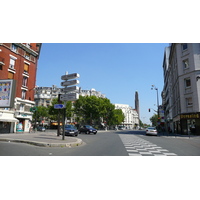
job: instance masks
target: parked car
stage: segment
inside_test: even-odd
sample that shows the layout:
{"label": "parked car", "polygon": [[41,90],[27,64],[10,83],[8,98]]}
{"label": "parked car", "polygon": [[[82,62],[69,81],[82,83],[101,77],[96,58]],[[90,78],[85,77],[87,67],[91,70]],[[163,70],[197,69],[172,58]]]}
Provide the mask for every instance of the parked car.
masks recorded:
{"label": "parked car", "polygon": [[156,127],[148,127],[146,130],[146,135],[153,135],[157,136],[158,133]]}
{"label": "parked car", "polygon": [[85,125],[79,128],[79,133],[83,133],[90,134],[90,133],[97,134],[97,129],[96,129],[89,125]]}
{"label": "parked car", "polygon": [[45,132],[46,129],[44,128],[46,127],[40,126],[38,128],[37,126],[37,131],[40,131]]}
{"label": "parked car", "polygon": [[123,126],[118,126],[118,129],[120,130],[124,130],[127,129]]}
{"label": "parked car", "polygon": [[65,125],[65,136],[69,135],[70,136],[78,136],[78,130],[75,126],[71,125]]}

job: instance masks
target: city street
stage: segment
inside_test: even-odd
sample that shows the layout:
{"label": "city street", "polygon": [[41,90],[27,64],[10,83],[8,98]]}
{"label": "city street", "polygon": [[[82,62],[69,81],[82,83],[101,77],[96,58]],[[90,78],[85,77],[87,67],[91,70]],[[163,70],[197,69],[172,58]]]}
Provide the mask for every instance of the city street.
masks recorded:
{"label": "city street", "polygon": [[100,131],[95,135],[79,134],[78,137],[83,140],[83,144],[79,146],[75,147],[41,147],[28,144],[17,143],[11,142],[0,142],[0,156],[200,156],[200,137],[183,137],[165,136],[161,134],[158,136],[146,136],[144,131],[139,131],[127,130],[121,131]]}

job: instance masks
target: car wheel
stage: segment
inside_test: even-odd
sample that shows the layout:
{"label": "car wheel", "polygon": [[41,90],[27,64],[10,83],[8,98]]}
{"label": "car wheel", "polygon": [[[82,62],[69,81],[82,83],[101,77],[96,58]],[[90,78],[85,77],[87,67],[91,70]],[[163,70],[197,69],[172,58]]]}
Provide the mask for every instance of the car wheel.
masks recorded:
{"label": "car wheel", "polygon": [[88,131],[85,133],[90,134],[90,132]]}

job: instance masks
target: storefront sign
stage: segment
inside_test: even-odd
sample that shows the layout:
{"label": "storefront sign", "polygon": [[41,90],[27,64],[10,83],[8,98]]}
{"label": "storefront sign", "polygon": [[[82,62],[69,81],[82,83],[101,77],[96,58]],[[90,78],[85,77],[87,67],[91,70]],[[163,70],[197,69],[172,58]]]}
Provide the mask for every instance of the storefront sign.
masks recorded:
{"label": "storefront sign", "polygon": [[180,117],[182,119],[199,119],[200,118],[200,114],[198,113],[196,114],[181,114]]}

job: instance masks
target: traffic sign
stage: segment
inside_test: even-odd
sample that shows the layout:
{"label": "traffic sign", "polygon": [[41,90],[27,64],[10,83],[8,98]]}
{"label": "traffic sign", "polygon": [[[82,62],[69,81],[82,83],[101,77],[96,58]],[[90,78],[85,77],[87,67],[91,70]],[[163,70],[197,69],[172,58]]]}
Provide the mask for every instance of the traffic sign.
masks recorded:
{"label": "traffic sign", "polygon": [[79,84],[79,80],[73,80],[69,81],[61,82],[61,86],[68,86],[75,85]]}
{"label": "traffic sign", "polygon": [[54,109],[62,109],[66,107],[62,104],[55,104],[54,107]]}
{"label": "traffic sign", "polygon": [[70,74],[61,76],[61,80],[66,80],[78,78],[81,76],[77,73],[72,73],[74,74]]}
{"label": "traffic sign", "polygon": [[69,87],[63,88],[62,87],[61,92],[67,93],[68,92],[73,92],[71,91],[75,92],[77,91],[78,92],[79,91],[79,87],[75,86],[71,86],[73,87]]}
{"label": "traffic sign", "polygon": [[36,112],[38,108],[36,107],[31,107],[30,110],[30,112]]}
{"label": "traffic sign", "polygon": [[64,94],[60,96],[60,100],[63,101],[74,101],[78,99],[79,99],[79,94],[77,93],[67,93],[69,94]]}

